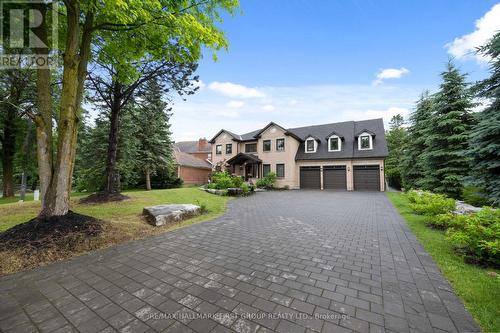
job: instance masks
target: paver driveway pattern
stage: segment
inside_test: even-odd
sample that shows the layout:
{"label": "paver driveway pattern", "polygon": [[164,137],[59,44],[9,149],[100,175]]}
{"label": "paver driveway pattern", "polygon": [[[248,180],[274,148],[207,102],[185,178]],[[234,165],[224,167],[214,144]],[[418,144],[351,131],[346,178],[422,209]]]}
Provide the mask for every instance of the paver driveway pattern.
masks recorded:
{"label": "paver driveway pattern", "polygon": [[157,331],[174,332],[314,332],[433,332],[480,331],[429,256],[408,229],[385,195],[380,193],[300,191],[264,192],[230,202],[228,212],[220,218],[144,240],[130,243],[29,272],[0,278],[0,329],[6,332],[55,331],[110,332],[114,331],[133,332]]}

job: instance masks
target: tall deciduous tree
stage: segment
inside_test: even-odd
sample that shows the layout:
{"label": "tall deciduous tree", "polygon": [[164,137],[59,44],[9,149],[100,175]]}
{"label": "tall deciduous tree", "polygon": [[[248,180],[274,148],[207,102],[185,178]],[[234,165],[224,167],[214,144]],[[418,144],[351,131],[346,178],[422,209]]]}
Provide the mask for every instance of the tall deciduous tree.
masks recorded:
{"label": "tall deciduous tree", "polygon": [[[96,42],[108,44],[109,52],[118,56],[126,50],[133,48],[139,58],[146,54],[151,55],[154,60],[167,60],[193,63],[200,58],[203,45],[215,51],[227,46],[224,35],[216,28],[215,23],[221,20],[219,10],[234,11],[238,5],[238,0],[219,0],[207,1],[179,0],[175,1],[157,0],[144,1],[138,0],[120,1],[119,6],[113,1],[81,0],[60,0],[62,25],[63,49],[62,90],[58,110],[58,117],[56,152],[52,153],[52,106],[50,78],[51,74],[50,69],[42,68],[37,69],[38,113],[33,116],[37,125],[37,141],[39,170],[43,200],[39,217],[47,217],[65,215],[69,210],[69,201],[76,150],[78,128],[88,64],[91,57],[91,45]],[[40,11],[43,21],[34,32],[45,45],[49,45],[47,14],[51,4],[38,3],[33,5]],[[34,50],[37,54],[48,54],[50,49],[44,47]],[[116,34],[108,34],[111,30]]]}
{"label": "tall deciduous tree", "polygon": [[399,189],[401,188],[401,161],[403,153],[403,145],[407,133],[405,128],[403,127],[404,123],[403,118],[399,113],[391,118],[390,127],[386,134],[386,138],[389,150],[389,154],[385,162],[385,170],[389,185]]}
{"label": "tall deciduous tree", "polygon": [[490,69],[491,73],[490,77],[477,83],[474,88],[479,97],[488,99],[490,103],[479,115],[479,122],[473,129],[470,136],[470,154],[472,161],[473,180],[480,186],[485,189],[487,194],[496,204],[500,204],[500,33],[497,33],[488,44],[479,49],[486,56],[491,58],[490,65]]}
{"label": "tall deciduous tree", "polygon": [[446,70],[441,75],[443,81],[433,100],[433,112],[426,131],[426,148],[423,155],[426,167],[423,180],[423,184],[426,189],[445,194],[458,199],[462,194],[464,178],[470,173],[469,160],[466,153],[469,146],[469,135],[471,127],[474,122],[474,118],[471,113],[472,104],[470,91],[465,80],[465,75],[460,73],[450,60]]}
{"label": "tall deciduous tree", "polygon": [[425,160],[421,157],[427,147],[426,140],[427,130],[429,125],[428,122],[432,114],[432,96],[430,96],[428,91],[424,91],[417,103],[414,111],[409,118],[409,125],[407,129],[407,135],[403,144],[403,149],[401,161],[401,174],[402,186],[406,189],[412,189],[417,188],[422,185],[420,183],[424,177],[425,169]]}
{"label": "tall deciduous tree", "polygon": [[153,79],[148,81],[144,89],[140,95],[140,99],[135,118],[136,129],[136,137],[139,143],[138,148],[138,164],[144,173],[146,186],[146,190],[151,190],[151,175],[156,173],[157,170],[166,167],[172,163],[172,145],[169,120],[170,116],[167,104],[162,98],[163,89],[157,79]]}

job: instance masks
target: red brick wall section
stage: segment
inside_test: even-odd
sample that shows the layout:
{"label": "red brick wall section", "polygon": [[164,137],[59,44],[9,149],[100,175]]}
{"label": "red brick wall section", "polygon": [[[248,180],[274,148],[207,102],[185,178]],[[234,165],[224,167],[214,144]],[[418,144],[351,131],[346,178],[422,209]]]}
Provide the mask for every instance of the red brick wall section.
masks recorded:
{"label": "red brick wall section", "polygon": [[208,177],[211,172],[211,170],[195,168],[182,166],[178,166],[178,177],[183,179],[185,185],[186,184],[206,184],[208,181]]}

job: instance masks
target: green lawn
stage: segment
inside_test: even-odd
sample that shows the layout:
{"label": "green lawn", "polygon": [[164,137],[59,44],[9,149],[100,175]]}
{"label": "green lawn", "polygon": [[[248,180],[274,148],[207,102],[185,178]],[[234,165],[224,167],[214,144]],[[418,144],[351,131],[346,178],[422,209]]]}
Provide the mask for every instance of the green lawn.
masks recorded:
{"label": "green lawn", "polygon": [[412,210],[408,207],[408,201],[401,193],[389,192],[387,194],[389,198],[406,220],[409,227],[440,268],[442,272],[450,282],[459,296],[463,301],[466,307],[480,325],[483,331],[488,332],[500,332],[500,278],[491,272],[500,273],[499,270],[487,269],[465,263],[462,258],[454,254],[453,250],[449,243],[446,241],[444,232],[432,229],[424,225],[426,217],[413,214]]}
{"label": "green lawn", "polygon": [[[225,205],[229,197],[217,196],[202,191],[192,187],[175,189],[144,191],[133,191],[123,192],[132,199],[123,202],[113,203],[85,205],[78,203],[78,200],[87,194],[78,193],[72,194],[72,210],[78,213],[93,216],[100,219],[118,222],[139,222],[143,207],[160,204],[179,203],[204,203],[207,207],[210,213],[188,220],[193,223],[213,218],[223,213],[225,208]],[[0,231],[3,231],[19,223],[25,222],[36,216],[40,208],[40,203],[32,201],[18,202],[18,198],[0,198],[5,200],[0,202]]]}
{"label": "green lawn", "polygon": [[[171,230],[212,219],[224,213],[227,201],[232,198],[214,195],[192,187],[175,189],[144,191],[132,191],[123,193],[131,198],[121,202],[98,204],[79,204],[82,194],[73,195],[71,208],[74,212],[95,217],[110,222],[109,226],[93,241],[85,240],[81,245],[69,250],[56,248],[40,253],[33,253],[32,249],[28,247],[13,250],[8,248],[0,252],[0,275],[9,274],[43,265],[55,261],[62,260],[97,249],[166,232]],[[154,227],[145,222],[142,215],[143,207],[171,203],[190,203],[203,205],[208,209],[208,213],[186,220],[180,223],[166,226]],[[0,232],[36,217],[40,209],[40,202],[27,201],[23,202],[5,203],[0,206]]]}

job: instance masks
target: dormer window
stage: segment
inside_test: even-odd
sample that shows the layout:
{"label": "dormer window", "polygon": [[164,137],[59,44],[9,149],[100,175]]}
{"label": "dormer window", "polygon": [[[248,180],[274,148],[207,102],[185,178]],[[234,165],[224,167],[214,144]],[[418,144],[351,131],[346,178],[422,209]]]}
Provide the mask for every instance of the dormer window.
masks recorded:
{"label": "dormer window", "polygon": [[361,150],[369,150],[373,149],[373,140],[372,135],[371,135],[367,133],[362,133],[358,138],[358,149]]}
{"label": "dormer window", "polygon": [[315,138],[310,137],[305,140],[305,152],[308,153],[315,153],[317,149],[317,142]]}
{"label": "dormer window", "polygon": [[328,140],[328,148],[329,152],[332,152],[341,151],[341,140],[338,136],[334,135],[335,136],[331,136]]}

